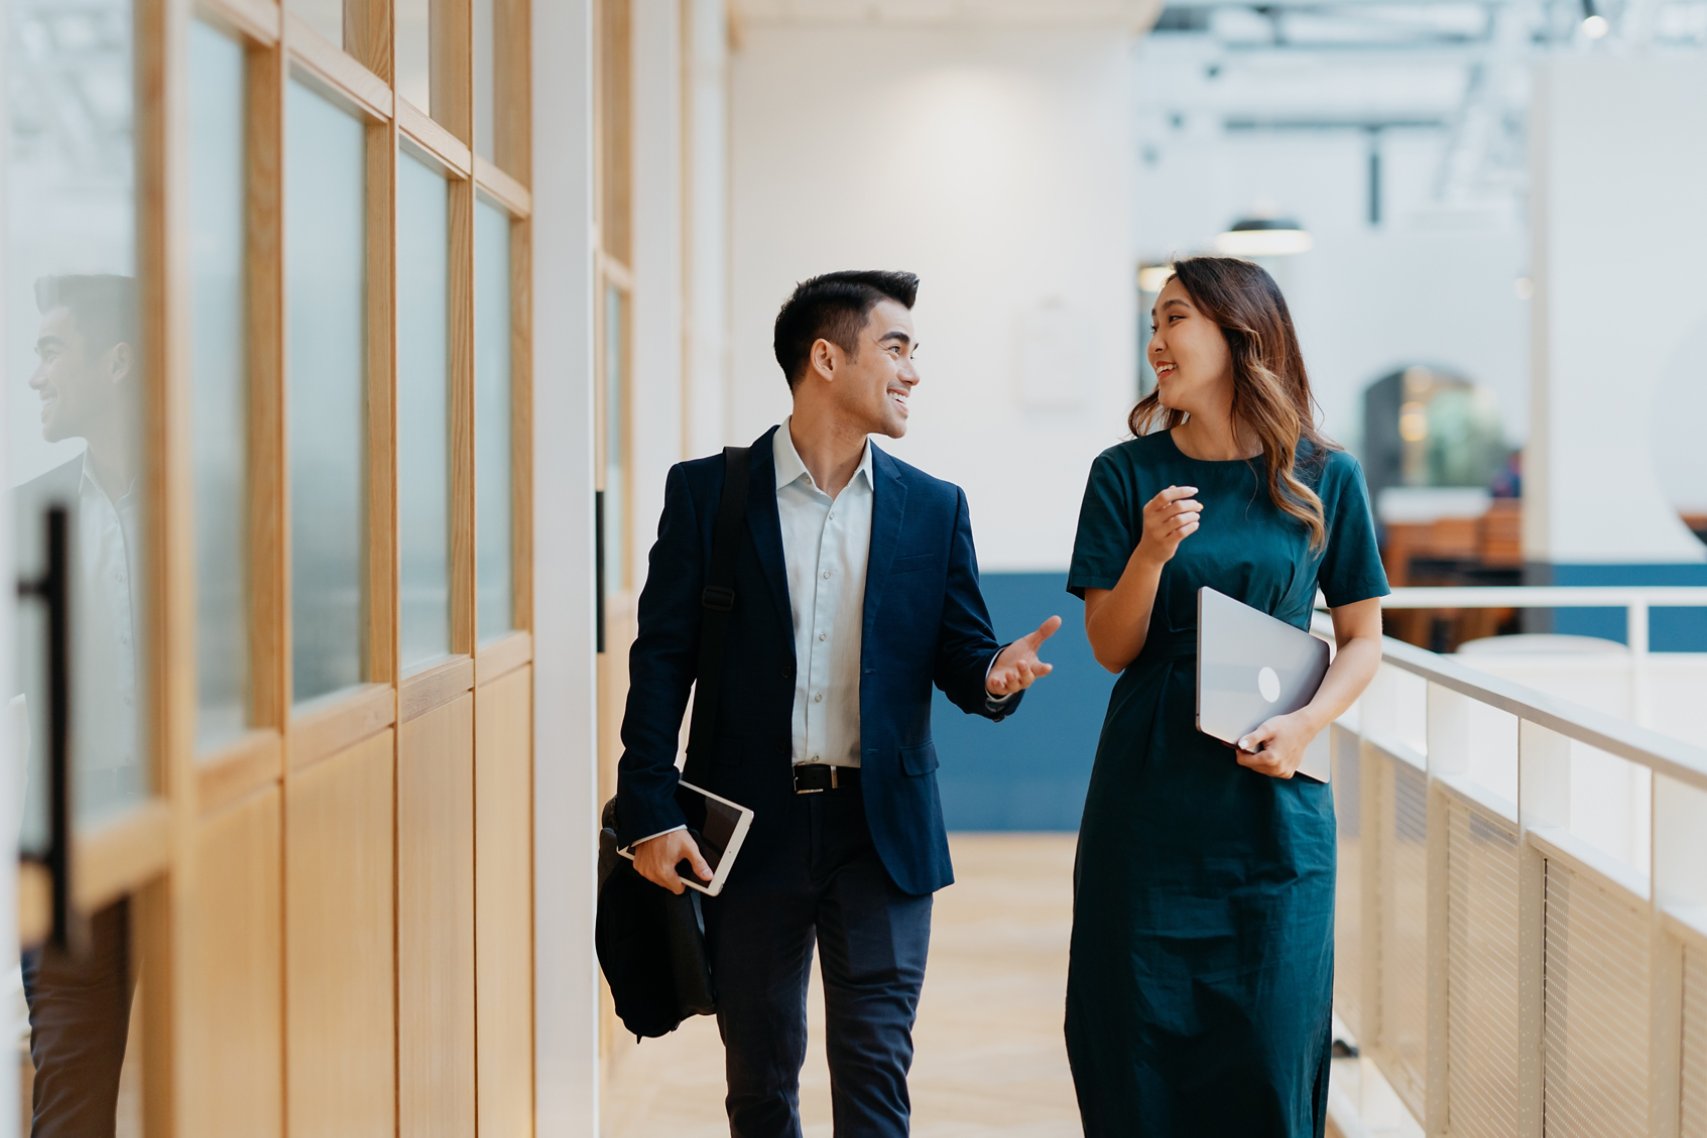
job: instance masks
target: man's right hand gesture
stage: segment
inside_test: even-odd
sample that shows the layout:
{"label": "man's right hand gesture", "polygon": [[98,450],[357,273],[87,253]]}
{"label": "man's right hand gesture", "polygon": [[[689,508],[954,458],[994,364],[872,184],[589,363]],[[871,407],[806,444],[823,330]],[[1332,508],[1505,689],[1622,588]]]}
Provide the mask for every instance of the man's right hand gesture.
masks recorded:
{"label": "man's right hand gesture", "polygon": [[688,830],[678,830],[642,841],[634,847],[634,866],[642,877],[678,895],[682,894],[686,888],[678,872],[677,866],[684,861],[689,862],[694,873],[704,882],[709,883],[714,875]]}

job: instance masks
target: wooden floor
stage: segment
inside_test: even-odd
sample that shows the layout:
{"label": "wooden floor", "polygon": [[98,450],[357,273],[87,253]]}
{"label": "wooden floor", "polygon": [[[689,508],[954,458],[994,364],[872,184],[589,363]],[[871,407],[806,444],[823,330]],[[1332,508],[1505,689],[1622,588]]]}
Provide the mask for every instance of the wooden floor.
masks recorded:
{"label": "wooden floor", "polygon": [[[930,961],[915,1035],[916,1057],[911,1080],[914,1138],[1072,1138],[1081,1132],[1062,1035],[1075,835],[952,835],[951,843],[958,882],[936,896]],[[663,1039],[616,1048],[603,1099],[603,1138],[726,1138],[722,1049],[713,1020],[700,1017]],[[822,993],[815,974],[809,1005],[810,1042],[801,1082],[805,1138],[832,1138],[828,1080],[822,1041]],[[1335,1061],[1332,1092],[1344,1117],[1356,1119],[1359,1059]],[[1357,1125],[1355,1133],[1366,1138],[1420,1138],[1420,1131],[1393,1102],[1391,1125]],[[1327,1138],[1343,1138],[1330,1117]]]}
{"label": "wooden floor", "polygon": [[[1074,835],[955,835],[951,840],[958,884],[936,895],[930,961],[915,1036],[917,1053],[911,1081],[915,1138],[1064,1138],[1081,1133],[1062,1036]],[[608,1085],[604,1113],[606,1138],[727,1138],[723,1106],[722,1050],[713,1021],[702,1017],[662,1040],[649,1040],[623,1056]],[[822,996],[815,977],[810,1006],[811,1041],[802,1080],[802,1110],[807,1138],[831,1138],[828,1078],[822,1044]],[[668,1093],[657,1092],[659,1072],[667,1072]]]}

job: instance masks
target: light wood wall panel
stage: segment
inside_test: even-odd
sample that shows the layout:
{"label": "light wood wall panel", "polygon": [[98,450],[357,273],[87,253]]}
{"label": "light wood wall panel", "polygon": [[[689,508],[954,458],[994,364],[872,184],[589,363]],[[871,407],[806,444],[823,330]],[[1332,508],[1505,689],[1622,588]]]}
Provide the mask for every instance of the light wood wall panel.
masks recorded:
{"label": "light wood wall panel", "polygon": [[187,1093],[181,1105],[184,1138],[278,1138],[284,1127],[282,888],[282,792],[274,785],[198,826],[194,845],[196,904],[187,911],[182,949],[186,956],[184,973],[195,980],[185,993],[183,1077]]}
{"label": "light wood wall panel", "polygon": [[468,693],[403,725],[398,781],[398,830],[399,1110],[403,1138],[465,1138],[474,1132],[475,1059],[474,880],[474,696]]}
{"label": "light wood wall panel", "polygon": [[596,210],[601,252],[625,265],[632,265],[632,45],[632,0],[602,0],[596,7],[598,47],[596,95],[598,99],[595,130],[599,167]]}
{"label": "light wood wall panel", "polygon": [[286,887],[287,1121],[291,1138],[393,1138],[396,1128],[393,793],[395,732],[388,729],[338,755],[292,774],[286,788]]}
{"label": "light wood wall panel", "polygon": [[532,779],[532,668],[528,666],[509,673],[478,690],[476,709],[477,737],[475,778],[477,1015],[479,1135],[483,1138],[529,1138],[533,1134]]}

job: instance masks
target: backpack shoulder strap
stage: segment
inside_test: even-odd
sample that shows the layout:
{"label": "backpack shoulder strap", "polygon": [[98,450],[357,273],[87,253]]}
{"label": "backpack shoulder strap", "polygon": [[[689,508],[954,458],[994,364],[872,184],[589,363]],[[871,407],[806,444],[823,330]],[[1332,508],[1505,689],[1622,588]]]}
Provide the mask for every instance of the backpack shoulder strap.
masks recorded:
{"label": "backpack shoulder strap", "polygon": [[713,531],[710,561],[701,596],[701,628],[693,711],[688,742],[689,764],[697,758],[708,760],[715,730],[729,618],[738,601],[734,587],[735,551],[746,513],[751,447],[728,447],[724,449],[725,477]]}

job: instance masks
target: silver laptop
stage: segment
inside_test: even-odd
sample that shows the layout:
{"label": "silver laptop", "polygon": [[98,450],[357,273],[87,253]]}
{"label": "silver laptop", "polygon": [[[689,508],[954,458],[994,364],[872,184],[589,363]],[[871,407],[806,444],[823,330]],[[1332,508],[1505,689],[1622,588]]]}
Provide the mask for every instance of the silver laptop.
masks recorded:
{"label": "silver laptop", "polygon": [[[1327,671],[1331,654],[1326,641],[1205,586],[1198,592],[1198,647],[1196,687],[1197,725],[1200,731],[1235,746],[1239,739],[1271,717],[1301,709],[1314,697]],[[1321,782],[1329,781],[1328,733],[1324,732],[1313,742],[1297,772]]]}

